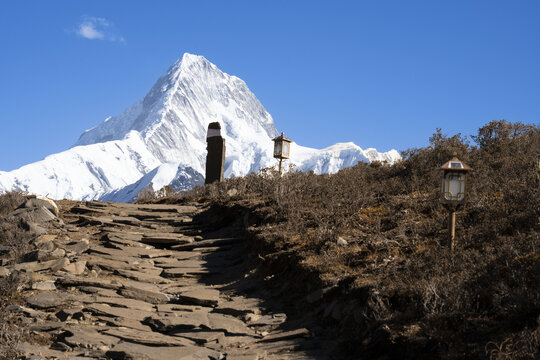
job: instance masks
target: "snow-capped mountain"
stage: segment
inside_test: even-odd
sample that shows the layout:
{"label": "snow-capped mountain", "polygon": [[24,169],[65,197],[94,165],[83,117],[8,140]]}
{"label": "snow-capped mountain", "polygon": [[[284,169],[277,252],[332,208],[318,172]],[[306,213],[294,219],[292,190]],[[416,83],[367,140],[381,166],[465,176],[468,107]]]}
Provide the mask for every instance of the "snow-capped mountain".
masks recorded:
{"label": "snow-capped mountain", "polygon": [[[185,53],[182,58],[176,61],[156,83],[144,98],[117,116],[107,118],[104,122],[82,134],[73,148],[47,157],[43,160],[10,172],[0,172],[0,192],[15,189],[23,190],[55,198],[86,199],[99,199],[111,201],[132,201],[143,188],[157,190],[170,183],[175,189],[185,189],[204,183],[206,151],[206,135],[208,123],[218,121],[222,126],[222,134],[226,140],[226,154],[225,177],[239,176],[276,164],[272,156],[273,143],[271,139],[278,135],[271,116],[241,79],[224,73],[203,57]],[[400,157],[395,150],[380,154],[374,149],[364,150],[352,143],[342,143],[320,150],[303,147],[292,143],[290,161],[300,170],[313,170],[317,173],[332,173],[361,161],[385,160],[392,162]]]}

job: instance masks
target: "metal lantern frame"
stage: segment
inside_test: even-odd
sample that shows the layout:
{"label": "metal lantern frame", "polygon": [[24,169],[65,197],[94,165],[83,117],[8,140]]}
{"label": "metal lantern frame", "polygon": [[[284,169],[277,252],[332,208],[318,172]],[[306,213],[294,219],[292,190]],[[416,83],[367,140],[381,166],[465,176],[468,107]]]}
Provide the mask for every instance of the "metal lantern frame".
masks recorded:
{"label": "metal lantern frame", "polygon": [[463,203],[466,200],[468,191],[468,172],[473,169],[454,156],[451,160],[448,161],[439,168],[441,171],[441,179],[440,202],[449,207],[456,207]]}
{"label": "metal lantern frame", "polygon": [[442,172],[440,196],[440,202],[449,210],[448,231],[448,240],[452,254],[454,253],[455,243],[456,210],[467,199],[468,187],[467,181],[468,177],[468,172],[473,169],[457,158],[457,154],[454,157],[439,168]]}
{"label": "metal lantern frame", "polygon": [[[283,132],[282,131],[281,135],[273,139],[274,143],[274,158],[283,159],[288,159],[290,156],[290,143],[292,143],[292,140],[285,137]],[[287,151],[283,151],[286,147]]]}
{"label": "metal lantern frame", "polygon": [[274,158],[279,159],[279,174],[282,175],[283,161],[284,159],[288,159],[290,156],[290,145],[293,141],[285,137],[282,131],[281,135],[273,139],[274,143]]}

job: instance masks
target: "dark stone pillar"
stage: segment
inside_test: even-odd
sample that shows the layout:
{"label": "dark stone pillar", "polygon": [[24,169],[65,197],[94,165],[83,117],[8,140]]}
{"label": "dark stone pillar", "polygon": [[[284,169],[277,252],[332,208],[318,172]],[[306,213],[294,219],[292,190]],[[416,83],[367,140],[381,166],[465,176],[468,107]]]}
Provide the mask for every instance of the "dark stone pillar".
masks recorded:
{"label": "dark stone pillar", "polygon": [[216,181],[223,181],[223,175],[225,159],[225,140],[220,133],[221,126],[218,122],[209,123],[207,135],[207,148],[208,152],[206,162],[206,171],[205,184],[209,184]]}

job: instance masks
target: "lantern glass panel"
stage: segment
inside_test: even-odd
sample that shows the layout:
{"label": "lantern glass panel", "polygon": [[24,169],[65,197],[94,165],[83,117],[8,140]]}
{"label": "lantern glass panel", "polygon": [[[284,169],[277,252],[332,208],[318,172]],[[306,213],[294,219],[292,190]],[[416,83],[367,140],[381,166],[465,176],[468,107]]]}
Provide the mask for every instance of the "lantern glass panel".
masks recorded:
{"label": "lantern glass panel", "polygon": [[461,173],[447,173],[444,180],[443,195],[446,200],[455,201],[460,201],[464,200],[465,194],[465,175]]}
{"label": "lantern glass panel", "polygon": [[274,144],[274,157],[281,157],[282,155],[282,142],[280,141],[275,141]]}
{"label": "lantern glass panel", "polygon": [[290,143],[288,142],[283,142],[283,151],[282,156],[288,158],[290,153]]}

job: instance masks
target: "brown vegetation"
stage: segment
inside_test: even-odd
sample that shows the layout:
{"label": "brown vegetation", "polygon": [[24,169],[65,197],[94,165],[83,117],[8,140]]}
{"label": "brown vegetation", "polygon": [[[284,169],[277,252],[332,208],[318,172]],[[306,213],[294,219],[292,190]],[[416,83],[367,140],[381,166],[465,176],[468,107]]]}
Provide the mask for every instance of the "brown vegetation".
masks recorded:
{"label": "brown vegetation", "polygon": [[[209,201],[220,207],[250,209],[252,216],[249,231],[260,243],[260,256],[269,267],[280,266],[288,271],[279,276],[297,281],[297,290],[307,293],[325,289],[320,298],[314,297],[313,306],[329,323],[338,323],[349,355],[360,354],[375,357],[381,354],[395,354],[410,358],[539,358],[540,339],[540,128],[535,125],[494,121],[479,129],[473,146],[459,134],[448,138],[439,130],[432,136],[428,147],[403,151],[403,160],[391,166],[378,163],[366,164],[362,163],[333,175],[318,175],[302,172],[289,172],[280,179],[275,171],[267,169],[259,173],[197,188],[188,193],[162,201]],[[446,243],[447,212],[439,203],[439,173],[437,168],[452,157],[453,153],[475,170],[470,174],[469,200],[458,213],[456,253],[452,255]]]}
{"label": "brown vegetation", "polygon": [[[9,219],[7,215],[25,202],[26,198],[24,193],[18,192],[9,192],[4,194],[0,195],[0,256],[0,266],[4,266],[6,262],[18,260],[27,249],[29,237],[28,233],[22,229],[22,225],[19,220]],[[8,311],[7,307],[14,304],[19,300],[18,292],[18,288],[21,284],[21,278],[15,273],[5,277],[0,277],[0,359],[15,359],[19,357],[16,348],[23,333],[23,327],[19,326],[16,315]]]}

